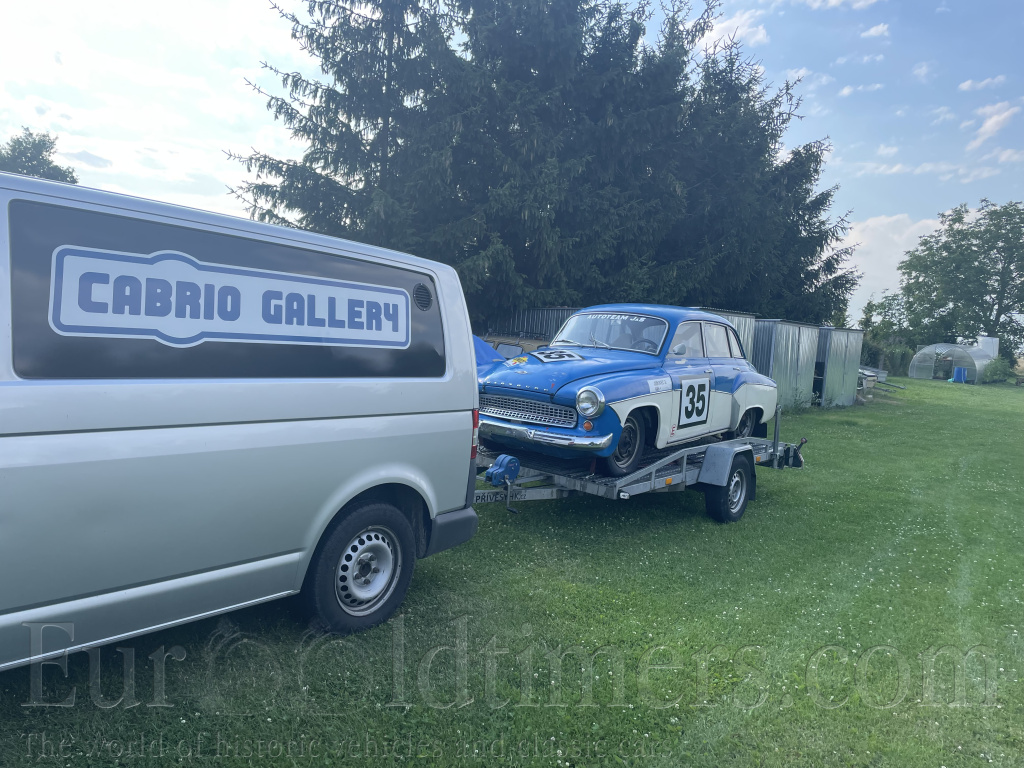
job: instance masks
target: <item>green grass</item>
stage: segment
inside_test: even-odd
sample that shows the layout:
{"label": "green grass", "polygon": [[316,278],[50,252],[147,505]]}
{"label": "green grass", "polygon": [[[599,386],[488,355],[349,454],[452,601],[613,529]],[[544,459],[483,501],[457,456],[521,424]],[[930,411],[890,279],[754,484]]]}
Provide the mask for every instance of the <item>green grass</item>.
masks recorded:
{"label": "green grass", "polygon": [[[643,496],[619,503],[586,498],[522,505],[517,517],[497,505],[481,506],[480,533],[462,548],[420,562],[400,620],[348,639],[316,636],[282,602],[123,642],[136,650],[135,706],[104,709],[93,702],[87,654],[71,656],[67,680],[55,666],[44,667],[44,698],[57,702],[78,686],[74,707],[25,707],[31,696],[28,669],[0,674],[0,765],[332,765],[959,766],[1024,764],[1024,690],[1021,685],[1024,590],[1024,388],[899,380],[908,390],[864,407],[786,415],[782,438],[808,437],[806,469],[759,472],[758,498],[737,525],[711,523],[698,493]],[[186,658],[166,660],[165,707],[153,707],[153,664],[147,657],[160,647],[181,646]],[[121,655],[104,647],[100,693],[111,703],[122,691]],[[591,671],[579,654],[567,654],[559,677],[545,650],[576,647],[597,655]],[[933,654],[944,646],[973,649],[959,677],[951,653]]]}

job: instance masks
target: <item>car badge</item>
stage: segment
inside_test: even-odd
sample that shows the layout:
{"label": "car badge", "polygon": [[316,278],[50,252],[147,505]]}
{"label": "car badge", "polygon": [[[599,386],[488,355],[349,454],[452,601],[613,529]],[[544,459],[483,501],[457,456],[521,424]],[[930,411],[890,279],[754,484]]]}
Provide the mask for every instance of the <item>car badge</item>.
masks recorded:
{"label": "car badge", "polygon": [[528,371],[524,370],[517,370],[516,373],[520,375],[527,375],[528,373]]}

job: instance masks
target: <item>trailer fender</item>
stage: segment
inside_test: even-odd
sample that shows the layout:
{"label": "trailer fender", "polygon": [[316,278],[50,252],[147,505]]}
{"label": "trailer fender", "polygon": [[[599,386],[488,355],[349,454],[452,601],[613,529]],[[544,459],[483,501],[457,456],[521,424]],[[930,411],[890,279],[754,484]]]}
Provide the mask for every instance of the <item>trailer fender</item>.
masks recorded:
{"label": "trailer fender", "polygon": [[755,464],[751,445],[726,442],[709,445],[706,450],[697,480],[698,485],[726,486],[731,472],[734,460],[737,456],[744,455],[751,469],[751,487],[749,493],[749,500],[753,501],[756,497],[756,474],[754,468]]}

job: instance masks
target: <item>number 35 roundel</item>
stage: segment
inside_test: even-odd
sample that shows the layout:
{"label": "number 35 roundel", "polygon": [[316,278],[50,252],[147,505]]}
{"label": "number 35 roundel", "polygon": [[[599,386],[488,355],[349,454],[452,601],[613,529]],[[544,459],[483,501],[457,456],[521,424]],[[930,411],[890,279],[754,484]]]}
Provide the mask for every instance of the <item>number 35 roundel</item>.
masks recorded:
{"label": "number 35 roundel", "polygon": [[702,379],[686,379],[682,381],[679,427],[703,424],[707,422],[708,414],[710,387],[710,378]]}
{"label": "number 35 roundel", "polygon": [[574,352],[566,350],[550,349],[545,349],[529,353],[543,363],[570,361],[582,360],[586,359]]}

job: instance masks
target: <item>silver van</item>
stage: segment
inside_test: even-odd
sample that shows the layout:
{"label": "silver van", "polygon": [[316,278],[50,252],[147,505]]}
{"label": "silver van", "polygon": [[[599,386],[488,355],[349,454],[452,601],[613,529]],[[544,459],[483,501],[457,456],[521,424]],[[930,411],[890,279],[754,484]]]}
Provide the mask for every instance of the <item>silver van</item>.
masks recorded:
{"label": "silver van", "polygon": [[477,388],[470,324],[458,276],[445,265],[353,242],[98,191],[0,173],[0,670],[300,592],[309,610],[333,631],[356,631],[383,621],[399,607],[417,560],[469,540],[478,525],[472,502],[475,474]]}

